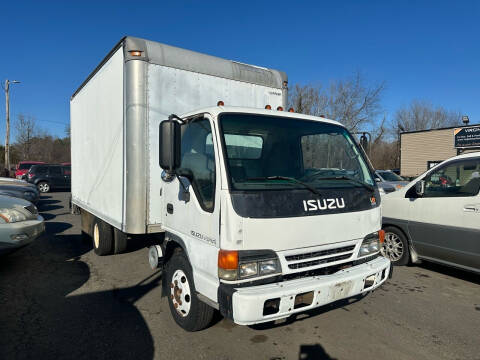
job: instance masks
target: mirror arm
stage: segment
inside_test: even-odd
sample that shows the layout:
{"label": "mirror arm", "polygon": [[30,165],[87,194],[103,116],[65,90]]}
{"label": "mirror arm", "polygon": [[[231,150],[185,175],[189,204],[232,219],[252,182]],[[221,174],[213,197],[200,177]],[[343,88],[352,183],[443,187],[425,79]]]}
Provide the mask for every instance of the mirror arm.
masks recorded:
{"label": "mirror arm", "polygon": [[183,191],[185,198],[185,202],[187,202],[191,199],[190,198],[189,194],[190,195],[189,191],[186,186],[185,186],[180,178],[180,177],[176,172],[175,175],[177,179],[181,185],[182,189],[183,187]]}
{"label": "mirror arm", "polygon": [[169,115],[168,119],[169,121],[173,121],[174,119],[178,120],[181,124],[183,124],[186,122],[175,114],[170,114],[172,115]]}

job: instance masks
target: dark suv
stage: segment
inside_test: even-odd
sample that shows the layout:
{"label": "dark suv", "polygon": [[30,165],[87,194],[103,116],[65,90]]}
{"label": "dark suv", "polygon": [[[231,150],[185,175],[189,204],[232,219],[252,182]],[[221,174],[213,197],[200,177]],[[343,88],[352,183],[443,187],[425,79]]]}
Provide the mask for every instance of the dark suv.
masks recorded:
{"label": "dark suv", "polygon": [[30,169],[27,175],[27,180],[28,182],[36,185],[40,192],[46,193],[53,189],[69,189],[71,185],[71,170],[70,165],[52,165],[46,164],[44,165],[33,165]]}

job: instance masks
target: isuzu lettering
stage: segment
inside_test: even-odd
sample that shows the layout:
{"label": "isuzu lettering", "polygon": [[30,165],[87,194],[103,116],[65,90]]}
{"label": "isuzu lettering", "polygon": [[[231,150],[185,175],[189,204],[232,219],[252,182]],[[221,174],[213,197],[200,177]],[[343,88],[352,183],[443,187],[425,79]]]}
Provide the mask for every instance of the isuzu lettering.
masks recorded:
{"label": "isuzu lettering", "polygon": [[338,122],[286,111],[288,81],[283,72],[214,57],[138,38],[128,37],[122,39],[71,97],[72,185],[72,205],[81,215],[83,232],[93,238],[94,251],[100,256],[124,251],[128,242],[145,236],[156,243],[148,251],[150,266],[162,268],[163,294],[167,297],[174,320],[189,332],[207,327],[216,309],[236,323],[246,325],[272,321],[376,289],[390,276],[390,261],[379,255],[382,240],[380,197],[368,159],[348,130]]}

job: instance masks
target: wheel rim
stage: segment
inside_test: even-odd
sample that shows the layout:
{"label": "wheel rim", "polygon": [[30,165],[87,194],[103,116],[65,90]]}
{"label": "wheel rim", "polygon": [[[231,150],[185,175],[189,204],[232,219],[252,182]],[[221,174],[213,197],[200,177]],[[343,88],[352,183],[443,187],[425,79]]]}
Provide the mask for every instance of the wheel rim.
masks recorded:
{"label": "wheel rim", "polygon": [[170,297],[174,307],[179,315],[183,317],[188,316],[190,310],[191,304],[191,292],[187,276],[185,274],[182,270],[176,270],[172,278],[171,285],[171,293]]}
{"label": "wheel rim", "polygon": [[97,250],[99,247],[99,231],[98,224],[95,224],[94,227],[93,235],[94,245]]}
{"label": "wheel rim", "polygon": [[382,247],[381,252],[383,256],[388,258],[392,261],[398,261],[403,255],[404,251],[404,247],[403,243],[398,235],[390,232],[385,232],[385,240]]}
{"label": "wheel rim", "polygon": [[39,190],[42,192],[48,192],[49,188],[49,185],[45,183],[41,183],[40,185],[39,183]]}

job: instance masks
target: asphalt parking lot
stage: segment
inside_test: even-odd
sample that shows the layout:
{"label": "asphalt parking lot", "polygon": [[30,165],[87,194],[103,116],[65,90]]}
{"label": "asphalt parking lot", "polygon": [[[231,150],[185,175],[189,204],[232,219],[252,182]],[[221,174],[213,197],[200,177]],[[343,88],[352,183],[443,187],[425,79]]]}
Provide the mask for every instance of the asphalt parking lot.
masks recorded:
{"label": "asphalt parking lot", "polygon": [[69,214],[67,193],[52,193],[42,197],[39,208],[46,221],[47,235],[30,246],[0,260],[0,359],[49,358],[170,359],[480,359],[480,278],[475,275],[431,264],[409,267],[395,268],[394,276],[385,286],[363,298],[340,302],[276,325],[244,327],[218,317],[210,328],[198,333],[186,333],[176,325],[171,317],[166,299],[160,297],[160,274],[149,269],[145,244],[131,244],[129,253],[99,258],[80,237],[80,217]]}

